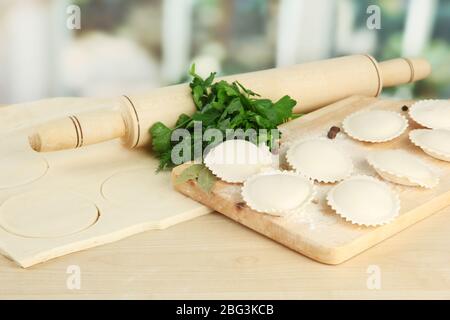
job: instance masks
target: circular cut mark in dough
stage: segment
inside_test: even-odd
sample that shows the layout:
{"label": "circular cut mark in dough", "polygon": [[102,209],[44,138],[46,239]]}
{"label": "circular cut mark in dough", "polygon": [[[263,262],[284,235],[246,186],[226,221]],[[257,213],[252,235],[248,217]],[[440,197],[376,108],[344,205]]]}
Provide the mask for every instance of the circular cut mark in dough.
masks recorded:
{"label": "circular cut mark in dough", "polygon": [[404,116],[396,112],[381,110],[371,110],[367,111],[362,111],[354,113],[345,118],[343,122],[343,127],[346,133],[351,137],[356,140],[373,143],[386,142],[394,139],[401,135],[408,127],[408,121]]}
{"label": "circular cut mark in dough", "polygon": [[287,160],[291,167],[306,177],[320,182],[331,183],[342,180],[348,177],[353,170],[353,166],[351,158],[344,153],[337,145],[335,142],[322,138],[315,138],[302,141],[295,143],[288,151],[286,156]]}
{"label": "circular cut mark in dough", "polygon": [[75,193],[67,191],[60,191],[49,190],[45,191],[33,191],[15,196],[5,201],[0,208],[0,226],[8,232],[19,236],[31,238],[56,238],[71,235],[82,231],[95,224],[99,217],[98,209],[95,204],[83,197]]}
{"label": "circular cut mark in dough", "polygon": [[403,150],[398,149],[396,150],[384,150],[370,153],[367,157],[368,163],[376,170],[378,174],[386,180],[399,184],[409,186],[419,186],[427,188],[434,188],[439,182],[439,177],[430,170],[429,166],[413,155]]}
{"label": "circular cut mark in dough", "polygon": [[445,129],[450,130],[450,100],[423,100],[417,102],[411,106],[409,114],[412,119],[419,124],[427,128],[436,129]]}
{"label": "circular cut mark in dough", "polygon": [[157,210],[157,214],[180,212],[187,211],[198,207],[198,203],[179,193],[174,190],[171,182],[170,173],[166,172],[162,172],[156,173],[154,167],[145,167],[118,172],[106,179],[101,188],[101,192],[104,198],[111,203],[117,205],[122,206],[126,205],[134,208]]}
{"label": "circular cut mark in dough", "polygon": [[12,188],[28,184],[37,180],[46,174],[48,168],[48,164],[46,160],[38,155],[33,153],[23,152],[17,152],[0,158],[0,189]]}
{"label": "circular cut mark in dough", "polygon": [[392,191],[388,185],[370,176],[355,176],[341,182],[330,190],[327,196],[327,201],[330,206],[335,212],[346,220],[354,224],[369,226],[376,226],[385,224],[391,222],[394,218],[398,216],[400,209],[400,201],[397,194]]}
{"label": "circular cut mark in dough", "polygon": [[450,161],[450,130],[434,129],[436,130],[422,129],[418,129],[410,131],[409,137],[412,143],[419,147],[426,153],[432,157],[441,160],[446,161]]}
{"label": "circular cut mark in dough", "polygon": [[258,174],[253,176],[246,181],[242,188],[242,196],[247,205],[254,210],[259,212],[277,216],[284,216],[300,212],[313,198],[315,194],[315,189],[312,181],[294,172],[280,171],[272,171]]}

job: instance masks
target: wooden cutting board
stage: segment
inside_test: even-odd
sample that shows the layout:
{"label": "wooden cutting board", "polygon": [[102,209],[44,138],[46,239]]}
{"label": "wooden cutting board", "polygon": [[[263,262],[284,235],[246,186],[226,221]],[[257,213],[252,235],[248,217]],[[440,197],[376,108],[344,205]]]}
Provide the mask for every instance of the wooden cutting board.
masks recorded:
{"label": "wooden cutting board", "polygon": [[[368,174],[379,178],[374,170],[369,167],[365,159],[368,152],[383,149],[403,149],[417,155],[433,169],[440,177],[440,185],[430,190],[414,187],[407,187],[389,183],[400,196],[401,208],[400,216],[390,224],[378,227],[360,227],[347,222],[335,214],[325,201],[325,195],[332,185],[318,184],[318,194],[314,200],[301,215],[289,218],[275,217],[255,212],[245,205],[240,194],[241,185],[229,184],[222,181],[217,182],[210,194],[204,193],[193,180],[174,186],[178,191],[240,223],[302,254],[320,262],[328,264],[339,264],[375,245],[417,222],[450,205],[450,163],[434,159],[428,156],[410,142],[408,138],[409,131],[419,126],[409,119],[410,125],[408,130],[400,137],[393,141],[379,144],[373,144],[358,142],[351,139],[344,133],[338,134],[336,140],[352,157],[355,167],[355,174]],[[338,102],[283,125],[280,129],[283,133],[283,140],[287,142],[308,137],[325,136],[331,126],[340,126],[344,118],[353,112],[365,109],[380,109],[396,111],[408,115],[400,109],[405,105],[411,106],[412,101],[395,101],[355,96]],[[189,165],[185,164],[174,169],[172,175],[172,181]]]}

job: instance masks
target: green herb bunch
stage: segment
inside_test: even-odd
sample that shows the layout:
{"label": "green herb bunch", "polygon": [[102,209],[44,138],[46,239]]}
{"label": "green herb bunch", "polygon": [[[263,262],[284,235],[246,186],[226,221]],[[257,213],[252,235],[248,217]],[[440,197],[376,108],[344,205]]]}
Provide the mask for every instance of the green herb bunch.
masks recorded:
{"label": "green herb bunch", "polygon": [[[170,128],[160,122],[155,123],[149,130],[152,137],[152,149],[160,161],[158,170],[171,169],[174,165],[171,159],[171,151],[177,143],[170,140],[173,130],[181,128],[186,129],[193,134],[195,122],[201,122],[203,131],[213,128],[221,130],[225,136],[227,129],[241,129],[245,130],[252,129],[257,130],[266,129],[268,134],[257,136],[258,143],[264,143],[272,148],[274,141],[270,131],[281,124],[300,115],[293,114],[293,108],[298,103],[287,95],[276,102],[261,98],[260,95],[246,88],[237,81],[231,83],[224,81],[213,82],[217,73],[211,73],[205,80],[196,73],[193,64],[189,73],[192,78],[190,85],[193,101],[196,107],[196,112],[192,115],[181,114],[178,119],[175,128]],[[192,151],[196,144],[201,144],[202,150],[215,141],[203,141],[195,138],[190,140]],[[189,160],[194,160],[194,152],[190,152],[193,157]]]}

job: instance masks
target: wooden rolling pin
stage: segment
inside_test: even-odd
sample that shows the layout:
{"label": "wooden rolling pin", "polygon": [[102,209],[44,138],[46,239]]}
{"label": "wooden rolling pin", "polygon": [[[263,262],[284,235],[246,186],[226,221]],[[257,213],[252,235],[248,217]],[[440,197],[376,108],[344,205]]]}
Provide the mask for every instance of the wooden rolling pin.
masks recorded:
{"label": "wooden rolling pin", "polygon": [[[237,80],[263,97],[276,100],[287,94],[298,102],[294,112],[308,112],[353,95],[378,96],[384,88],[409,83],[426,78],[431,72],[430,64],[425,59],[412,59],[400,58],[379,63],[370,55],[354,55],[292,66],[230,76],[221,79],[232,81]],[[172,127],[181,113],[192,114],[195,110],[188,84],[159,88],[141,96],[120,96],[119,110],[83,113],[47,123],[37,128],[29,137],[31,147],[36,151],[45,152],[76,148],[117,138],[121,138],[126,146],[133,148],[147,144],[151,138],[147,130],[158,120]]]}

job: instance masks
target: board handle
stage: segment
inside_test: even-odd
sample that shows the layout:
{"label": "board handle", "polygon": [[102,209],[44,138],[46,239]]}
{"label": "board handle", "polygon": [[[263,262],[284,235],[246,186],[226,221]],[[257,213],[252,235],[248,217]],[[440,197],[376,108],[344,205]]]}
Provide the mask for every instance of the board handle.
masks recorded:
{"label": "board handle", "polygon": [[39,152],[48,152],[69,149],[73,149],[114,139],[124,137],[127,131],[126,126],[121,113],[117,111],[106,110],[102,111],[91,112],[70,116],[49,122],[36,128],[34,132],[29,137],[29,143],[32,149]]}

